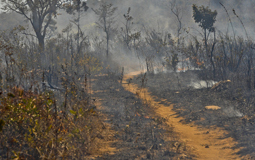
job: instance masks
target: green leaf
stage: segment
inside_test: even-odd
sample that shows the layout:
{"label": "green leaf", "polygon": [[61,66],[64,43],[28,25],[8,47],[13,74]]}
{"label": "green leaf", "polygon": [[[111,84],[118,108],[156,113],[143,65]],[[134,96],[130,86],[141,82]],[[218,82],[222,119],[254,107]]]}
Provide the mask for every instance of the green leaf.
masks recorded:
{"label": "green leaf", "polygon": [[76,115],[76,111],[70,110],[70,113],[74,115]]}

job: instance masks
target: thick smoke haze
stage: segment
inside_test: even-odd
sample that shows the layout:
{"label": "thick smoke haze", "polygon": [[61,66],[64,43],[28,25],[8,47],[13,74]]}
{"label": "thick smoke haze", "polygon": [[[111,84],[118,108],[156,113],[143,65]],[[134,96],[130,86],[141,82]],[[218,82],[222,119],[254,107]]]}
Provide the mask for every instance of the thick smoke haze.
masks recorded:
{"label": "thick smoke haze", "polygon": [[[217,10],[218,14],[217,16],[215,25],[217,29],[224,33],[228,31],[232,35],[231,27],[230,29],[229,19],[224,9],[220,4],[220,2],[224,4],[229,13],[230,17],[232,21],[237,35],[244,36],[244,30],[242,26],[239,21],[233,13],[231,9],[234,9],[243,22],[249,34],[253,34],[254,32],[253,22],[255,9],[254,8],[254,2],[250,1],[243,1],[237,0],[233,1],[213,0],[190,0],[188,1],[180,0],[176,2],[176,6],[181,9],[182,21],[183,28],[187,28],[191,32],[197,33],[197,31],[195,30],[202,31],[194,21],[192,17],[192,4],[208,6],[211,10]],[[128,8],[131,7],[130,15],[134,18],[135,29],[138,30],[144,26],[153,29],[158,30],[162,30],[167,31],[175,36],[177,28],[177,22],[176,18],[173,14],[170,9],[170,2],[174,1],[172,0],[127,0],[107,0],[108,3],[112,3],[112,4],[119,9],[116,12],[116,19],[118,27],[123,27],[124,23],[123,15],[127,12]],[[90,8],[87,13],[85,13],[82,20],[83,26],[85,30],[93,30],[95,26],[94,23],[98,20],[91,8],[95,9],[99,7],[99,1],[92,0],[88,0],[87,3]],[[61,11],[62,15],[57,18],[59,31],[66,25],[67,25],[72,18],[72,16],[68,15]]]}
{"label": "thick smoke haze", "polygon": [[[216,18],[215,26],[217,31],[226,34],[232,35],[233,32],[229,22],[229,18],[223,7],[219,4],[221,3],[225,6],[229,14],[234,27],[234,31],[236,35],[245,37],[244,29],[237,17],[233,13],[232,9],[235,9],[235,11],[242,21],[249,35],[253,35],[255,31],[254,27],[254,13],[255,15],[254,3],[250,0],[246,1],[236,0],[231,1],[215,0],[175,0],[177,6],[180,10],[180,14],[182,25],[181,35],[187,39],[188,41],[189,35],[198,36],[201,40],[201,28],[194,21],[192,17],[192,5],[195,4],[198,6],[208,6],[212,11],[216,10],[218,14]],[[107,0],[106,3],[112,3],[114,7],[118,8],[115,13],[115,26],[119,31],[125,24],[125,20],[123,15],[126,14],[129,7],[131,8],[130,14],[133,18],[133,24],[131,29],[133,32],[144,31],[144,29],[154,30],[161,33],[166,34],[171,33],[172,37],[177,37],[177,32],[178,22],[175,15],[171,11],[171,3],[175,2],[173,0]],[[82,14],[81,23],[82,32],[89,36],[97,36],[102,38],[105,34],[95,26],[98,18],[92,9],[98,9],[101,1],[95,0],[86,0],[87,4],[89,8],[88,11]],[[118,56],[114,56],[116,62],[127,63],[132,64],[129,66],[136,66],[133,64],[141,64],[135,56],[126,56],[131,54],[130,53],[126,53],[127,51],[115,46],[114,50],[111,50],[112,54],[117,55],[124,53],[124,55]],[[69,25],[76,15],[68,15],[64,10],[59,10],[59,14],[55,19],[57,22],[57,32],[61,33],[61,31]],[[8,16],[15,17],[13,21],[9,21],[13,18],[8,18],[8,21],[4,20],[9,25],[3,25],[3,22],[0,26],[3,29],[8,29],[13,28],[8,26],[20,25],[24,25],[24,23],[21,16],[13,13]],[[73,32],[76,32],[76,28],[73,24]],[[2,17],[6,17],[6,15]]]}
{"label": "thick smoke haze", "polygon": [[[235,9],[236,13],[242,20],[249,34],[253,34],[255,30],[253,26],[254,24],[254,17],[255,11],[254,7],[255,2],[251,0],[244,1],[240,0],[233,0],[229,1],[219,0],[177,0],[175,5],[181,9],[183,27],[188,29],[196,33],[200,28],[194,22],[192,15],[192,4],[208,6],[211,10],[217,10],[218,13],[215,24],[216,28],[224,33],[228,30],[231,35],[230,28],[229,19],[225,11],[220,3],[224,4],[228,11],[236,32],[241,35],[244,36],[243,28],[239,21],[233,13],[231,9]],[[119,29],[123,25],[124,21],[123,15],[127,12],[128,8],[131,7],[131,12],[130,14],[134,19],[135,28],[138,30],[144,26],[155,29],[160,29],[176,35],[177,25],[177,21],[175,16],[171,13],[170,6],[170,2],[173,2],[175,0],[110,0],[105,1],[111,3],[119,9],[116,12],[116,18]],[[87,4],[90,8],[87,13],[85,13],[82,19],[83,30],[93,30],[95,27],[94,23],[98,20],[91,8],[95,9],[99,7],[100,1],[96,0],[87,0]],[[72,19],[72,16],[68,15],[63,11],[58,11],[62,14],[56,18],[58,27],[59,32],[68,25]],[[18,20],[17,23],[21,23]]]}

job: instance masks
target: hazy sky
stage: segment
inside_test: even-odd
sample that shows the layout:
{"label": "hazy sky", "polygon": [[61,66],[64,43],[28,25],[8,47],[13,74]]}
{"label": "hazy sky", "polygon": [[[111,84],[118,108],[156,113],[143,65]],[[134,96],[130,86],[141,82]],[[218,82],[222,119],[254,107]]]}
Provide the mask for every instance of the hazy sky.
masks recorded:
{"label": "hazy sky", "polygon": [[[216,9],[218,13],[217,18],[215,25],[220,30],[226,31],[229,26],[229,21],[226,13],[223,8],[218,2],[222,2],[228,10],[232,20],[235,27],[236,32],[242,34],[244,30],[238,19],[235,16],[232,11],[232,9],[235,9],[237,13],[242,20],[249,34],[254,33],[254,19],[255,3],[250,0],[240,1],[242,0],[230,0],[232,1],[220,0],[177,0],[178,4],[182,9],[183,19],[182,17],[183,26],[187,28],[189,27],[191,28],[193,27],[199,30],[198,25],[194,23],[194,21],[192,18],[192,4],[202,5],[209,6],[212,10]],[[116,18],[118,21],[118,27],[120,27],[124,21],[123,15],[127,12],[128,7],[131,7],[131,15],[134,19],[134,22],[140,25],[145,25],[151,28],[167,30],[175,35],[176,31],[176,17],[171,13],[169,0],[107,0],[107,2],[113,2],[114,6],[118,6],[118,10],[116,12]],[[85,28],[93,25],[92,24],[97,21],[97,18],[92,11],[87,13],[86,13],[83,19],[83,24]],[[58,20],[60,29],[65,27],[69,22],[72,17],[64,14],[60,16],[59,15]],[[90,0],[92,2],[94,1]]]}

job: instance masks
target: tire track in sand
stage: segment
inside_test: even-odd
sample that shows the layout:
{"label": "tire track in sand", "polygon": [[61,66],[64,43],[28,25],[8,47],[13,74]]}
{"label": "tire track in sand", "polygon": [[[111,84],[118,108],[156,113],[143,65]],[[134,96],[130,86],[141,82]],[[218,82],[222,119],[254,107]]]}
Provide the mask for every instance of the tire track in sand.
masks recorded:
{"label": "tire track in sand", "polygon": [[[139,89],[138,85],[131,83],[127,86],[127,80],[131,78],[135,75],[140,74],[140,72],[133,72],[124,76],[123,81],[124,82],[123,87],[127,90],[133,93],[138,95],[140,99],[148,104],[155,112],[159,116],[166,119],[166,123],[174,128],[174,129],[179,135],[181,140],[184,141],[189,148],[191,148],[191,153],[196,156],[196,159],[201,160],[235,160],[242,159],[236,153],[241,149],[231,149],[236,146],[237,142],[233,138],[229,137],[230,138],[224,138],[224,136],[228,132],[218,127],[213,126],[209,129],[200,127],[191,123],[189,124],[184,124],[180,122],[184,118],[180,117],[177,117],[176,112],[173,111],[173,103],[169,106],[164,105],[159,103],[161,102],[156,102],[154,97],[148,92],[146,88],[142,90]],[[162,101],[167,101],[166,99],[162,99]]]}

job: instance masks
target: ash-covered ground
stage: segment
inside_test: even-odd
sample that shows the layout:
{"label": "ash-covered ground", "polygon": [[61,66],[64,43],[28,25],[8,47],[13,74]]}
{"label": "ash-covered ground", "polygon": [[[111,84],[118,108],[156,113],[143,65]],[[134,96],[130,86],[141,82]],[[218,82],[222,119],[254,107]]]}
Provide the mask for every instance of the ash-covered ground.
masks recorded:
{"label": "ash-covered ground", "polygon": [[[227,83],[220,82],[218,85],[216,81],[208,80],[206,81],[202,79],[200,71],[186,71],[188,72],[176,73],[163,73],[140,75],[132,79],[132,83],[135,83],[148,89],[151,94],[157,97],[159,102],[161,98],[168,99],[166,103],[170,103],[174,104],[174,109],[177,113],[178,116],[184,117],[183,123],[189,123],[194,122],[199,126],[208,128],[213,126],[220,127],[227,131],[229,133],[224,138],[233,137],[238,143],[235,147],[237,148],[242,147],[239,153],[242,156],[249,155],[249,159],[255,159],[255,129],[254,104],[254,91],[247,91],[241,86],[230,81]],[[218,106],[218,110],[207,109],[206,106]],[[144,82],[142,82],[143,77],[146,77]]]}
{"label": "ash-covered ground", "polygon": [[114,154],[107,153],[95,159],[123,160],[138,159],[136,160],[149,159],[167,160],[172,159],[191,159],[195,156],[190,155],[188,151],[189,149],[179,139],[177,135],[173,130],[172,127],[166,125],[163,119],[156,117],[146,104],[145,104],[134,94],[125,90],[119,82],[119,76],[113,75],[104,75],[100,76],[93,77],[92,87],[94,94],[95,101],[100,101],[101,105],[97,110],[107,116],[105,123],[111,124],[111,127],[115,133],[113,141],[116,141],[110,146],[117,149]]}

